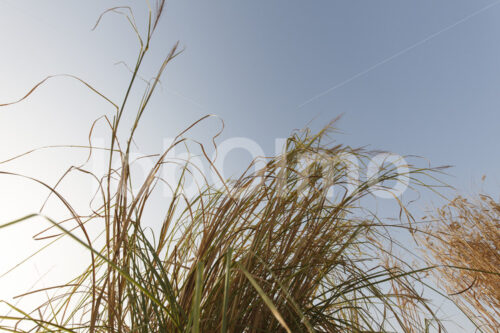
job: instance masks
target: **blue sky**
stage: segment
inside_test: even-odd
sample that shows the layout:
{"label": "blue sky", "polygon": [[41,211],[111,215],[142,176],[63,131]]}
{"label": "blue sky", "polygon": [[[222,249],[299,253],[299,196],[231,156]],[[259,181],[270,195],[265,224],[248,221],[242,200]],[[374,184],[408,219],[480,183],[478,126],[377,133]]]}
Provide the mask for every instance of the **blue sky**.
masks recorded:
{"label": "blue sky", "polygon": [[[262,146],[266,154],[274,154],[274,139],[285,137],[294,129],[310,126],[317,130],[339,115],[344,114],[338,126],[342,133],[335,139],[346,144],[384,150],[403,155],[420,155],[433,166],[453,165],[445,181],[467,193],[485,190],[498,198],[500,186],[500,1],[467,0],[290,1],[190,1],[170,0],[154,40],[152,50],[142,75],[150,78],[175,41],[179,40],[186,51],[171,64],[139,131],[139,141],[143,152],[155,152],[162,148],[162,138],[173,136],[193,121],[208,113],[216,114],[225,121],[224,139],[237,136],[252,138]],[[129,75],[124,65],[113,65],[121,61],[133,65],[137,54],[137,41],[123,19],[108,15],[95,32],[90,31],[100,13],[111,5],[134,5],[139,23],[143,20],[142,1],[0,0],[0,101],[12,101],[24,94],[29,87],[49,74],[72,73],[88,80],[112,98],[120,97]],[[0,110],[0,160],[36,146],[66,143],[85,143],[91,122],[101,115],[113,112],[104,102],[70,80],[57,78],[42,88],[25,103]],[[53,152],[50,160],[40,156],[27,163],[14,165],[17,169],[55,181],[60,171],[54,161],[64,161],[72,155],[67,152]],[[205,139],[217,131],[219,123],[215,119],[194,134]],[[9,219],[27,208],[13,202],[5,214]],[[4,187],[3,196],[15,198],[12,191],[25,192]],[[480,181],[483,175],[487,176],[485,185]],[[240,160],[235,153],[234,164]],[[37,207],[35,201],[27,206]]]}
{"label": "blue sky", "polygon": [[[269,153],[273,152],[274,138],[287,136],[291,130],[310,124],[317,129],[338,115],[344,114],[338,126],[343,133],[337,140],[348,144],[426,157],[434,165],[452,165],[450,183],[464,190],[476,189],[484,173],[493,192],[500,184],[498,166],[500,162],[499,141],[500,105],[500,48],[498,44],[500,7],[493,1],[316,1],[312,4],[304,1],[239,2],[229,1],[201,2],[170,1],[156,38],[144,75],[149,78],[174,41],[180,40],[186,51],[168,68],[163,91],[158,94],[153,107],[143,125],[148,139],[160,148],[160,138],[174,133],[191,121],[207,113],[218,114],[226,123],[225,136],[243,136],[253,138]],[[84,5],[76,1],[4,1],[0,3],[2,16],[3,77],[1,98],[6,99],[18,97],[27,86],[51,73],[70,72],[86,78],[109,94],[118,96],[128,73],[123,66],[113,66],[114,62],[125,61],[132,66],[138,45],[122,19],[109,16],[93,34],[90,29],[99,13],[110,5],[133,3],[114,1],[108,3],[89,1]],[[52,99],[50,94],[62,87],[70,85],[74,99],[86,97],[85,103],[98,102],[75,84],[63,79],[57,79],[32,99],[33,103]],[[103,112],[83,110],[80,102],[75,111],[64,112],[69,124],[73,118],[87,123]],[[53,107],[54,116],[61,117],[61,111]],[[5,34],[12,29],[17,34]]]}
{"label": "blue sky", "polygon": [[[479,12],[492,1],[468,1],[318,1],[313,5],[300,1],[275,1],[264,5],[260,2],[235,5],[228,1],[200,5],[196,11],[190,6],[171,6],[166,25],[182,28],[178,36],[186,45],[186,53],[172,70],[172,77],[178,75],[187,78],[176,87],[206,108],[221,115],[228,125],[228,131],[253,136],[260,130],[264,133],[257,137],[264,145],[269,135],[285,135],[293,128],[300,128],[313,119],[318,127],[337,115],[345,114],[338,127],[346,134],[338,140],[355,145],[366,145],[403,154],[416,154],[429,158],[434,165],[451,164],[457,167],[449,171],[458,177],[455,184],[466,187],[486,172],[498,185],[498,126],[500,119],[498,89],[500,67],[498,62],[500,50],[496,43],[499,30],[498,16],[500,9],[494,6]],[[304,103],[353,77],[352,81],[300,107]],[[409,50],[384,63],[388,59],[405,50]],[[170,36],[177,30],[171,29]]]}

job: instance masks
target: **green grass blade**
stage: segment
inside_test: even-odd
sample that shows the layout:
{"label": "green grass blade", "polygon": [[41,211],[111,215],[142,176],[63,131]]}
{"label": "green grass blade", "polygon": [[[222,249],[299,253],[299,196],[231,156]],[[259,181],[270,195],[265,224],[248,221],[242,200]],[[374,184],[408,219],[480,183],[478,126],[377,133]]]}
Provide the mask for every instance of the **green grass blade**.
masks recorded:
{"label": "green grass blade", "polygon": [[291,333],[290,329],[281,315],[278,310],[275,306],[272,301],[265,293],[249,272],[242,266],[238,264],[239,269],[240,269],[255,289],[266,305],[270,310],[274,316],[285,330],[289,333]]}
{"label": "green grass blade", "polygon": [[203,263],[200,262],[197,264],[196,277],[195,292],[193,306],[193,322],[192,333],[200,333],[200,314],[201,302],[203,278]]}
{"label": "green grass blade", "polygon": [[231,258],[232,260],[232,250],[233,249],[229,248],[226,255],[225,274],[224,296],[223,307],[222,324],[221,333],[227,333],[227,319],[228,321],[227,315],[229,298],[230,280]]}

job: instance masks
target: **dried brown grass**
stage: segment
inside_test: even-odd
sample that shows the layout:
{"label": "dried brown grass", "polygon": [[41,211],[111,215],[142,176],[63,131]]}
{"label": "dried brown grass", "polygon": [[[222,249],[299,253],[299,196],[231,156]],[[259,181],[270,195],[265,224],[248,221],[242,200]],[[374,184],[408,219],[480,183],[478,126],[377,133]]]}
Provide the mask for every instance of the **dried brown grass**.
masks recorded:
{"label": "dried brown grass", "polygon": [[481,195],[472,200],[459,196],[437,211],[432,218],[433,222],[427,230],[427,236],[421,239],[426,254],[427,262],[431,265],[442,265],[433,272],[438,284],[445,288],[450,296],[467,316],[472,319],[483,332],[498,332],[500,325],[500,204],[487,195]]}

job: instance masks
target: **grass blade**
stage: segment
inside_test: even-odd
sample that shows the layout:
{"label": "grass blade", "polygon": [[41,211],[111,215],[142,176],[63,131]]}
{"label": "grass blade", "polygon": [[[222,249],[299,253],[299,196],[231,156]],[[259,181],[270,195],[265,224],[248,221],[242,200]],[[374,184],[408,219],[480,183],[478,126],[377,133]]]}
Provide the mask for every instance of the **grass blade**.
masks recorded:
{"label": "grass blade", "polygon": [[245,268],[238,264],[239,268],[243,273],[255,289],[266,305],[270,310],[274,316],[285,330],[289,333],[291,333],[291,331],[287,324],[272,301],[265,293],[259,285],[252,276]]}
{"label": "grass blade", "polygon": [[197,264],[196,277],[195,292],[193,306],[193,326],[192,333],[200,333],[200,313],[202,292],[203,286],[202,287],[203,281],[203,264],[204,263],[200,262]]}
{"label": "grass blade", "polygon": [[225,275],[224,296],[223,307],[222,324],[221,333],[227,333],[227,319],[228,321],[227,315],[229,298],[230,280],[231,259],[232,255],[232,248],[229,248],[226,255],[225,271]]}

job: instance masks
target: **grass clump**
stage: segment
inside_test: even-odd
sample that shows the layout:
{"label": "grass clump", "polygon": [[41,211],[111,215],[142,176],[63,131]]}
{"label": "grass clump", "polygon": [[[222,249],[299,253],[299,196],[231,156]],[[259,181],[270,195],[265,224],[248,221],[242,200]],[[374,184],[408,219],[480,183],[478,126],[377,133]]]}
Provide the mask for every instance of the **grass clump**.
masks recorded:
{"label": "grass clump", "polygon": [[[425,248],[429,265],[440,265],[433,273],[438,283],[444,288],[462,311],[484,332],[497,332],[500,325],[500,205],[487,195],[481,195],[472,200],[459,196],[443,207],[437,210],[436,214],[431,218],[435,221],[426,231],[427,237],[423,237],[422,244]],[[452,267],[460,267],[464,269],[457,269]]]}
{"label": "grass clump", "polygon": [[[158,218],[159,230],[151,234],[144,225],[144,217],[150,197],[161,180],[161,170],[167,162],[166,156],[174,146],[191,142],[186,137],[189,130],[208,117],[204,117],[179,134],[169,148],[160,154],[138,190],[133,190],[130,151],[136,130],[167,64],[178,55],[178,44],[174,46],[161,65],[156,76],[147,86],[128,135],[123,142],[117,131],[122,127],[122,118],[164,6],[164,1],[158,1],[154,9],[150,9],[147,33],[142,37],[128,8],[115,8],[111,10],[125,15],[137,34],[141,47],[129,84],[120,103],[115,103],[84,82],[86,86],[112,104],[117,109],[112,119],[107,119],[110,129],[111,144],[105,149],[110,153],[106,175],[93,175],[83,166],[74,167],[68,172],[83,172],[99,182],[98,196],[93,199],[93,212],[88,216],[80,216],[57,190],[57,186],[49,188],[71,215],[70,220],[58,221],[45,217],[62,236],[70,237],[88,249],[91,259],[87,270],[65,285],[48,288],[56,293],[35,309],[24,311],[8,303],[15,315],[2,316],[1,329],[14,332],[367,332],[420,332],[426,329],[421,317],[437,319],[414,285],[420,283],[418,272],[407,269],[408,265],[386,250],[392,244],[386,225],[361,205],[362,199],[371,195],[372,188],[401,177],[393,167],[383,167],[375,178],[354,182],[350,177],[346,154],[366,164],[370,156],[367,151],[327,143],[331,125],[316,134],[308,130],[297,132],[288,139],[284,152],[278,156],[264,159],[264,166],[253,171],[252,165],[241,177],[230,180],[220,178],[222,187],[205,182],[194,199],[183,195],[183,186],[191,171],[189,161],[183,164],[181,175],[176,184],[169,184],[173,189],[173,198],[165,203],[165,215]],[[417,180],[431,170],[410,168],[406,178]],[[101,236],[96,242],[88,230],[90,224],[100,226]],[[40,215],[34,214],[0,226],[7,227]],[[413,218],[400,201],[402,216],[409,222]],[[394,262],[385,266],[379,255],[382,251]],[[208,158],[203,145],[199,144],[207,162],[214,168],[214,162]],[[312,162],[304,169],[303,156],[312,156]],[[333,197],[327,195],[331,185],[337,189]],[[28,97],[44,80],[19,101]],[[397,226],[411,229],[410,225],[403,223]],[[112,167],[117,159],[121,165],[117,168]],[[76,228],[85,236],[79,238]],[[28,297],[45,289],[22,296]]]}

